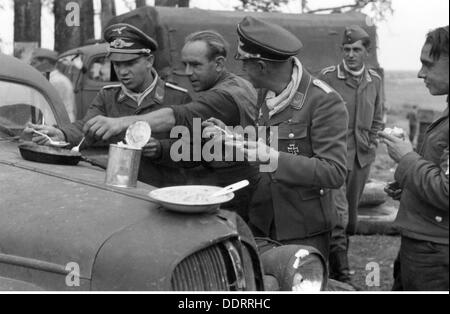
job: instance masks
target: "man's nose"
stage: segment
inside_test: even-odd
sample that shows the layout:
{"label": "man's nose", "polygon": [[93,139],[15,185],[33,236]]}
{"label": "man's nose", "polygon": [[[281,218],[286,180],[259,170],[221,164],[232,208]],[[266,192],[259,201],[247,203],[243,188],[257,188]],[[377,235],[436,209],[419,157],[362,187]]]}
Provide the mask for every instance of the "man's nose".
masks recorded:
{"label": "man's nose", "polygon": [[426,77],[426,74],[423,68],[423,66],[418,73],[418,78],[423,79],[427,78]]}
{"label": "man's nose", "polygon": [[186,76],[190,76],[193,75],[193,71],[191,66],[190,65],[186,65],[185,70],[185,74]]}

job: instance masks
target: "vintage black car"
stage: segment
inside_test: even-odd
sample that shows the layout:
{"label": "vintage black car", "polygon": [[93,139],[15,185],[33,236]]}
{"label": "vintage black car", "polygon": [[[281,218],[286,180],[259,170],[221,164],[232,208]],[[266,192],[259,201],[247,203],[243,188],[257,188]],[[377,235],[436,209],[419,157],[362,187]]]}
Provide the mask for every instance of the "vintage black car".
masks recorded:
{"label": "vintage black car", "polygon": [[[219,211],[212,214],[187,215],[170,212],[151,202],[147,194],[155,188],[140,183],[136,189],[122,189],[105,186],[105,170],[85,162],[72,166],[56,165],[26,161],[20,155],[18,146],[26,141],[22,134],[27,123],[57,125],[69,123],[68,115],[57,93],[42,74],[17,59],[0,54],[0,291],[114,291],[228,291],[299,290],[317,291],[327,287],[327,268],[321,256],[312,248],[296,246],[279,246],[269,241],[258,246],[247,226],[237,215],[226,211]],[[90,158],[96,158],[95,151],[90,153]]]}

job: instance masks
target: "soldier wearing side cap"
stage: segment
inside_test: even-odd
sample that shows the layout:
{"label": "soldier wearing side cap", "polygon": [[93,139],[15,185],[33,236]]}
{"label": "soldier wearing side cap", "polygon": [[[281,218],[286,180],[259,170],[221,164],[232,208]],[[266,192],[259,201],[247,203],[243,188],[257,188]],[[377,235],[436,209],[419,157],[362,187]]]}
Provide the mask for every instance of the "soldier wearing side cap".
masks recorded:
{"label": "soldier wearing side cap", "polygon": [[341,63],[324,69],[319,77],[336,90],[343,98],[346,104],[349,115],[347,168],[348,172],[346,183],[342,188],[333,192],[338,212],[338,224],[333,233],[330,256],[330,274],[331,278],[344,282],[350,283],[348,259],[348,238],[347,233],[353,234],[356,232],[358,212],[358,205],[370,172],[371,165],[375,160],[377,144],[377,133],[383,129],[383,106],[382,83],[381,77],[373,70],[368,68],[366,61],[370,51],[371,43],[368,33],[359,26],[350,26],[345,29],[342,46],[343,56]]}
{"label": "soldier wearing side cap", "polygon": [[[124,132],[112,137],[106,131],[120,127],[115,118],[133,115],[140,116],[156,110],[170,106],[176,106],[189,102],[191,99],[186,90],[163,81],[159,77],[153,67],[154,59],[153,53],[158,47],[157,42],[138,28],[130,24],[120,23],[109,26],[104,33],[105,40],[110,44],[108,56],[112,63],[120,84],[104,87],[93,101],[85,117],[81,120],[66,126],[61,125],[59,129],[47,126],[33,126],[34,129],[44,131],[54,140],[65,140],[76,146],[82,140],[83,136],[87,136],[87,145],[101,142],[116,143],[124,139]],[[165,142],[169,142],[170,134],[166,132],[153,134],[153,138],[145,148],[145,153],[141,163],[139,180],[160,187],[170,185],[180,185],[186,182],[182,169],[161,164],[157,165],[145,155],[150,154],[154,157],[160,154]],[[41,144],[45,144],[45,140],[40,137],[34,137],[34,141]]]}
{"label": "soldier wearing side cap", "polygon": [[[328,85],[312,76],[295,56],[301,51],[302,44],[298,38],[283,28],[256,18],[246,17],[238,26],[238,33],[240,41],[236,58],[242,60],[244,72],[256,88],[260,89],[258,103],[260,109],[259,126],[278,127],[278,138],[265,139],[266,142],[249,142],[243,150],[248,159],[262,164],[267,160],[275,161],[279,165],[267,173],[261,173],[261,178],[254,196],[250,212],[250,226],[257,237],[267,237],[285,244],[298,244],[314,246],[328,259],[330,235],[335,223],[336,214],[330,189],[338,188],[343,184],[346,174],[346,136],[348,121],[348,115],[342,98]],[[278,140],[278,151],[265,143]]]}

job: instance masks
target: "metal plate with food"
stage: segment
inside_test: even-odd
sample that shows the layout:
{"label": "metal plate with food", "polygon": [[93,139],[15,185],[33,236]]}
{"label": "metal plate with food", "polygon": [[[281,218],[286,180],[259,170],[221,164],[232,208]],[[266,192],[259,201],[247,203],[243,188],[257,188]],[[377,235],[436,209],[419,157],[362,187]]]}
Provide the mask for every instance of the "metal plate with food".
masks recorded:
{"label": "metal plate with food", "polygon": [[32,143],[27,143],[19,146],[19,150],[22,156],[25,160],[37,162],[42,163],[64,165],[76,165],[82,160],[82,156],[80,153],[65,149],[54,147],[47,146],[43,146]]}
{"label": "metal plate with food", "polygon": [[191,213],[193,214],[213,212],[219,209],[221,204],[231,201],[234,197],[234,193],[230,193],[222,196],[214,197],[213,194],[222,190],[222,187],[206,186],[177,186],[175,187],[169,187],[155,190],[149,193],[150,198],[157,202],[166,209],[182,213]]}

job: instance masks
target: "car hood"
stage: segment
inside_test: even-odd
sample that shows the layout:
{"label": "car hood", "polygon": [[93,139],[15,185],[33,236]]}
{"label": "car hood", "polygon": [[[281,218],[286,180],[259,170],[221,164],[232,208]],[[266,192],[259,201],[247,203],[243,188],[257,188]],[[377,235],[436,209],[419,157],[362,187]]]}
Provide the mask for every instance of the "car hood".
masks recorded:
{"label": "car hood", "polygon": [[[211,241],[212,232],[198,232],[199,228],[207,226],[207,230],[217,230],[217,238],[223,238],[235,234],[231,226],[215,215],[199,216],[201,218],[189,217],[163,212],[158,205],[150,202],[147,193],[155,188],[141,184],[135,189],[119,189],[107,187],[103,184],[105,172],[82,162],[76,167],[48,165],[24,161],[21,157],[17,148],[17,143],[0,142],[0,255],[18,258],[32,267],[39,267],[45,265],[46,270],[64,274],[66,266],[71,263],[77,263],[80,267],[80,274],[83,279],[91,279],[96,256],[104,244],[114,235],[122,232],[131,226],[146,221],[149,228],[160,229],[167,233],[172,227],[174,234],[184,227],[195,231],[198,243]],[[182,240],[177,240],[176,248],[180,254],[189,254],[193,251],[195,243],[189,242],[193,246],[186,247]],[[159,225],[164,216],[165,226]]]}

